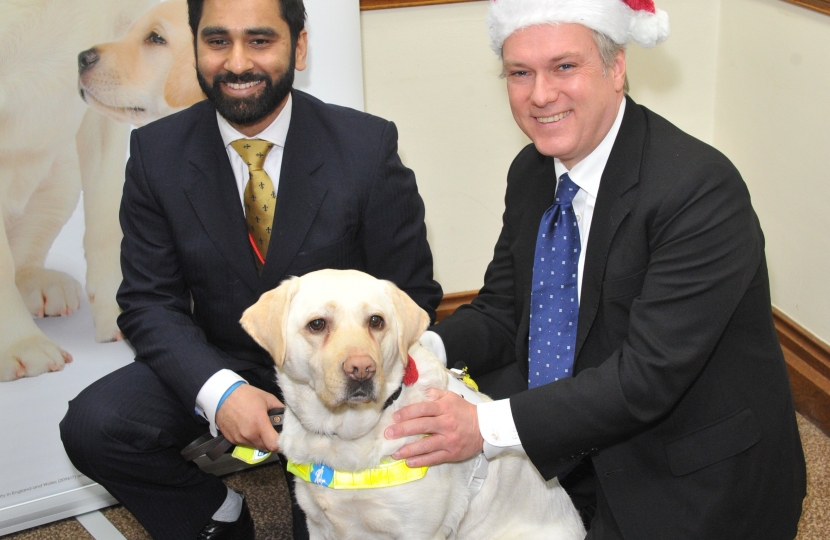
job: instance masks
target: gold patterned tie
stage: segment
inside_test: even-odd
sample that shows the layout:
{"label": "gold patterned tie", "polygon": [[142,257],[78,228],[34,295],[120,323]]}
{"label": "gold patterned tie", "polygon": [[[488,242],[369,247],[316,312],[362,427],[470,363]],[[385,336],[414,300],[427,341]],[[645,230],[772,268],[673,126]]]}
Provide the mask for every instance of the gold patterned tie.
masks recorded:
{"label": "gold patterned tie", "polygon": [[254,251],[258,269],[263,267],[267,253],[272,229],[274,212],[276,204],[276,193],[271,179],[263,169],[263,165],[268,153],[274,145],[267,141],[256,139],[240,139],[230,143],[248,166],[250,175],[244,193],[244,204],[249,240]]}

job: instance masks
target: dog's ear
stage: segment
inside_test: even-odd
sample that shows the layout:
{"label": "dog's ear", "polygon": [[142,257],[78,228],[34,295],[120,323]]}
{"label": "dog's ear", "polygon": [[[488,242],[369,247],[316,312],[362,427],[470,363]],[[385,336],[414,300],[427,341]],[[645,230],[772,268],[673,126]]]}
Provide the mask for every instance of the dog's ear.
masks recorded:
{"label": "dog's ear", "polygon": [[258,301],[244,312],[240,321],[241,325],[254,339],[260,345],[270,353],[276,365],[280,367],[284,364],[286,352],[286,328],[290,303],[299,288],[298,278],[292,278],[283,282],[279,287],[263,294]]}
{"label": "dog's ear", "polygon": [[195,68],[194,51],[192,45],[183,48],[176,57],[167,77],[164,90],[164,99],[168,106],[175,109],[188,107],[206,98],[198,85]]}
{"label": "dog's ear", "polygon": [[390,295],[392,299],[396,313],[398,332],[398,343],[401,360],[406,363],[408,356],[408,350],[423,333],[429,325],[429,317],[425,311],[421,308],[404,292],[390,282],[387,281]]}

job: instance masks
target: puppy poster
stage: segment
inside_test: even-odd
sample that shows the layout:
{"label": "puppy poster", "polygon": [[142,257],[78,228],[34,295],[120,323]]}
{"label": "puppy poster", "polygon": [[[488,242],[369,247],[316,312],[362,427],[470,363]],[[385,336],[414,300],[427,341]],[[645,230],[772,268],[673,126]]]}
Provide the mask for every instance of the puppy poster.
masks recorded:
{"label": "puppy poster", "polygon": [[[196,80],[192,41],[185,0],[23,0],[0,3],[0,212],[0,402],[3,436],[0,447],[0,535],[112,504],[111,497],[76,471],[64,454],[57,428],[70,400],[93,381],[133,360],[133,353],[118,329],[115,295],[121,280],[119,256],[121,236],[118,216],[130,130],[182,109],[204,98]],[[305,0],[310,45],[308,70],[296,73],[295,86],[326,101],[363,109],[359,0]]]}

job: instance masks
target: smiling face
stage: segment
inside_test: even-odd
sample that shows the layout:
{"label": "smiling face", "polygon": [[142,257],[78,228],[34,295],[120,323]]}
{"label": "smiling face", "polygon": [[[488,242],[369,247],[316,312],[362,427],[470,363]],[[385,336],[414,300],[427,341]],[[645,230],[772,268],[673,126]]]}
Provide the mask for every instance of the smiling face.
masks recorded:
{"label": "smiling face", "polygon": [[197,72],[200,86],[222,116],[244,135],[253,136],[259,133],[275,119],[284,106],[293,83],[294,69],[304,70],[307,47],[307,35],[304,29],[298,36],[296,47],[292,47],[289,26],[281,16],[279,0],[206,0],[198,28],[196,43]]}
{"label": "smiling face", "polygon": [[570,169],[594,150],[609,131],[616,117],[623,94],[625,75],[625,52],[620,50],[611,66],[605,67],[590,29],[578,24],[532,26],[516,31],[505,40],[503,46],[503,61],[511,110],[518,125],[543,155],[557,157]]}

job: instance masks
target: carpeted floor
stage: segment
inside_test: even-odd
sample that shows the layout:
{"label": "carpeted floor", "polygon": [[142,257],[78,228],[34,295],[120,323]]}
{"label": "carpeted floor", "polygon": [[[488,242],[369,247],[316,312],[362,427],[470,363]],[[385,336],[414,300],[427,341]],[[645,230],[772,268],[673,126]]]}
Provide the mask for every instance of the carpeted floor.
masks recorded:
{"label": "carpeted floor", "polygon": [[[288,496],[282,476],[283,472],[279,464],[271,464],[230,475],[225,478],[227,485],[236,490],[245,492],[256,527],[258,540],[287,540],[291,538],[290,527],[291,516],[288,506]],[[798,421],[807,462],[808,490],[803,509],[797,540],[825,540],[830,538],[830,438],[799,414]],[[62,521],[7,536],[8,540],[92,540],[91,536],[74,518]],[[149,536],[130,514],[120,505],[102,511],[106,516],[122,533],[129,540],[149,540]]]}

